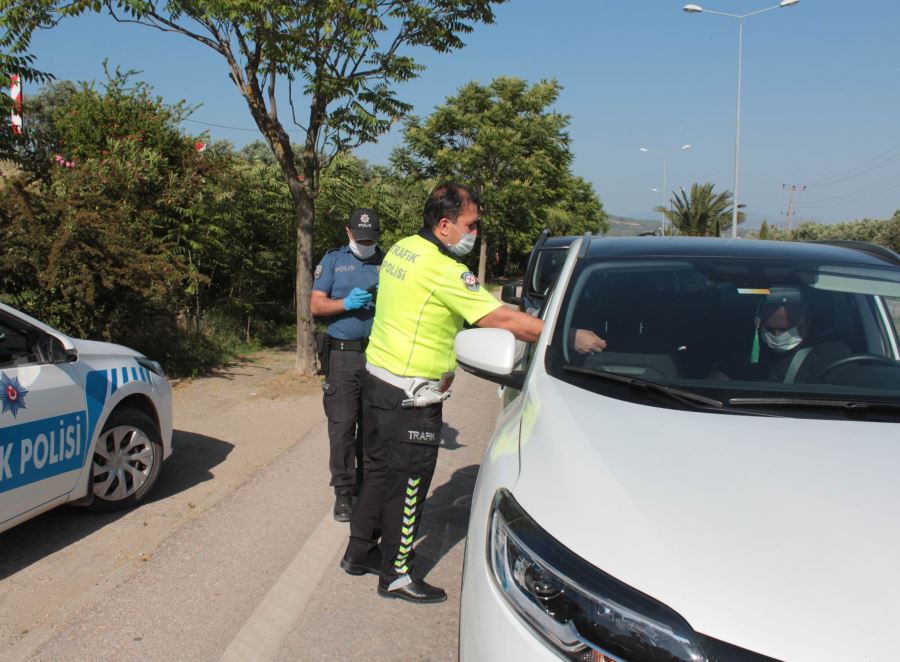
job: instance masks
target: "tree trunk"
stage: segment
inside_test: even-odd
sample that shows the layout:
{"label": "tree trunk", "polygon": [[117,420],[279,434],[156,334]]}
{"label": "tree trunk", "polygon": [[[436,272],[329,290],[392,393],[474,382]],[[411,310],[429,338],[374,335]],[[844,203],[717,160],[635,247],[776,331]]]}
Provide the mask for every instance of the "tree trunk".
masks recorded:
{"label": "tree trunk", "polygon": [[312,252],[314,209],[315,200],[302,184],[296,178],[288,181],[295,207],[296,219],[296,278],[295,282],[296,302],[296,333],[297,351],[295,361],[296,370],[304,375],[312,375],[316,374],[314,340],[314,324],[309,308],[309,300],[311,291],[313,266],[311,262]]}
{"label": "tree trunk", "polygon": [[296,330],[297,350],[295,360],[295,370],[306,376],[316,375],[314,333],[314,325],[309,306],[312,283],[312,254],[315,198],[318,192],[320,169],[320,163],[316,148],[320,130],[325,120],[328,100],[318,95],[312,100],[310,118],[302,159],[302,175],[298,170],[295,153],[288,134],[279,121],[275,104],[274,83],[270,84],[268,90],[270,108],[266,107],[264,96],[255,74],[249,76],[247,85],[238,82],[244,80],[243,73],[233,58],[229,58],[233,79],[247,101],[251,114],[274,154],[287,183],[295,209],[296,225],[296,272],[295,276]]}
{"label": "tree trunk", "polygon": [[478,279],[483,285],[485,281],[487,253],[487,239],[485,235],[482,235],[480,245],[480,250],[478,270]]}

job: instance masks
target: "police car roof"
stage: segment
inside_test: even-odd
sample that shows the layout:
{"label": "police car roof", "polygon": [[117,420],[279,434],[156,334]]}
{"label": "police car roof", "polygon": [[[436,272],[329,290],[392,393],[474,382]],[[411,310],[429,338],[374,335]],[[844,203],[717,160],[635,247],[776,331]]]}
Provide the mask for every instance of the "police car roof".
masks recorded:
{"label": "police car roof", "polygon": [[723,257],[820,263],[837,263],[881,267],[900,267],[900,256],[885,248],[862,242],[801,242],[691,237],[592,237],[585,258],[636,257]]}

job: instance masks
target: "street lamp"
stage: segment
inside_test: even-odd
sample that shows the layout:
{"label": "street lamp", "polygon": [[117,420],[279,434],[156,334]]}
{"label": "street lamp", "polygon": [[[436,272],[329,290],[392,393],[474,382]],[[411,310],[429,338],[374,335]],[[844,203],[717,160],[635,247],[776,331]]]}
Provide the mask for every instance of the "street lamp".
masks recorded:
{"label": "street lamp", "polygon": [[[667,207],[667,157],[679,151],[689,150],[693,145],[686,144],[677,149],[664,152],[653,150],[651,150],[645,147],[640,147],[639,150],[644,153],[650,153],[658,155],[662,157],[663,165],[663,186],[662,190],[663,196],[663,208]],[[663,215],[662,230],[663,235],[665,234],[666,218],[664,213]],[[651,189],[652,191],[656,191],[658,189]]]}
{"label": "street lamp", "polygon": [[781,0],[780,4],[742,15],[707,10],[696,4],[688,4],[683,7],[683,11],[690,13],[705,13],[735,18],[739,19],[739,42],[737,84],[736,119],[736,130],[734,168],[732,238],[737,238],[738,197],[740,138],[741,99],[742,61],[743,25],[745,18],[776,9],[788,7],[798,4],[800,0]]}

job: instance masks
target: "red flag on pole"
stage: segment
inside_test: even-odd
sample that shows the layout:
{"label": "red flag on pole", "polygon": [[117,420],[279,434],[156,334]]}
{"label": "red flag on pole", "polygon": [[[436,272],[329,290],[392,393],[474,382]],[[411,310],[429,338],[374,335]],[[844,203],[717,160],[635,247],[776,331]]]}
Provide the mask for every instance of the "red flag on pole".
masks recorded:
{"label": "red flag on pole", "polygon": [[13,108],[11,114],[11,128],[14,135],[21,135],[22,131],[22,94],[20,76],[12,74],[10,78],[9,94],[13,101]]}

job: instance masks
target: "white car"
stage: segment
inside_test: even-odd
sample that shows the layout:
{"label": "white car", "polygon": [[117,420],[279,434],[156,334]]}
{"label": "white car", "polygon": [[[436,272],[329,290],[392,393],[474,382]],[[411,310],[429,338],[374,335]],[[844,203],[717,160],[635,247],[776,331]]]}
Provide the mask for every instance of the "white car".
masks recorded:
{"label": "white car", "polygon": [[[456,348],[461,367],[506,386],[506,405],[484,458],[473,497],[463,576],[460,622],[460,659],[464,662],[500,660],[668,661],[733,660],[897,660],[900,656],[896,628],[900,613],[900,344],[900,258],[892,252],[864,244],[832,245],[710,239],[584,237],[574,243],[541,313],[546,323],[540,339],[523,354],[507,330],[474,328],[457,335]],[[582,353],[574,346],[578,330],[594,332],[608,342],[605,350]]]}
{"label": "white car", "polygon": [[159,364],[128,348],[108,343],[73,339],[6,305],[0,304],[0,532],[63,503],[74,503],[102,511],[121,509],[141,502],[156,481],[163,461],[172,453],[171,389]]}

